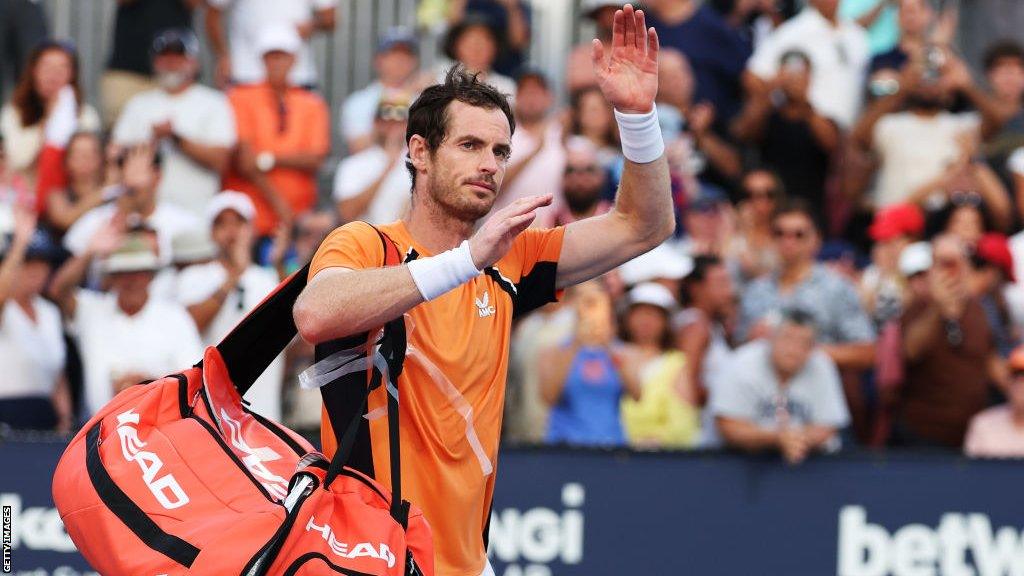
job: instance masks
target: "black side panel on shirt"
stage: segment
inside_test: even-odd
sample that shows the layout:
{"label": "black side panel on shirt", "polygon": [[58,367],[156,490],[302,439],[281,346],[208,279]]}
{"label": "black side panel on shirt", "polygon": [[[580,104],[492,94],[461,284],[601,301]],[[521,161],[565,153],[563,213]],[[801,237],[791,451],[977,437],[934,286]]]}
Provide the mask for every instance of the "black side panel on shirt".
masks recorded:
{"label": "black side panel on shirt", "polygon": [[516,285],[516,293],[513,297],[513,317],[518,318],[548,303],[556,301],[556,284],[557,262],[540,261],[536,263],[530,273],[522,277]]}

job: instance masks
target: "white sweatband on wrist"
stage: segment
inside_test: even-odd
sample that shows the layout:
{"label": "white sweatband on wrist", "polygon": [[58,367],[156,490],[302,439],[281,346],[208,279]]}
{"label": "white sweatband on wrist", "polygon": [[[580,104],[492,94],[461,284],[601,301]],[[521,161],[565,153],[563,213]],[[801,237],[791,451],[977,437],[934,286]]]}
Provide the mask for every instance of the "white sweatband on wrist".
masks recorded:
{"label": "white sweatband on wrist", "polygon": [[467,239],[456,248],[431,257],[417,259],[409,262],[408,267],[415,283],[425,301],[429,301],[442,295],[481,274],[474,264]]}
{"label": "white sweatband on wrist", "polygon": [[619,133],[624,157],[634,163],[650,163],[663,155],[665,148],[656,108],[645,114],[625,114],[614,109],[614,115],[619,128]]}

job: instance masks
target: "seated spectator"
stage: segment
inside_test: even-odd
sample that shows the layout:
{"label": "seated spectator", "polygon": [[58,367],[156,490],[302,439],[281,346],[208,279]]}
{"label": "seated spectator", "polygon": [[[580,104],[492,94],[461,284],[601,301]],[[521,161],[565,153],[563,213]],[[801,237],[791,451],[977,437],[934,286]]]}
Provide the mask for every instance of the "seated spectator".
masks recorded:
{"label": "seated spectator", "polygon": [[597,150],[591,141],[574,135],[568,139],[565,145],[565,163],[564,174],[561,178],[561,196],[564,204],[549,214],[550,218],[541,224],[551,227],[565,225],[573,222],[605,213],[612,207],[612,203],[602,197],[607,187],[608,173],[599,162]]}
{"label": "seated spectator", "polygon": [[977,458],[1024,458],[1024,348],[1018,348],[1009,356],[1008,367],[1010,372],[1009,383],[1005,389],[1007,403],[984,410],[971,419],[964,443],[964,452],[967,456]]}
{"label": "seated spectator", "polygon": [[405,161],[407,153],[406,140],[406,129],[410,104],[407,100],[387,95],[381,99],[374,124],[374,142],[372,146],[342,159],[335,173],[333,196],[341,222],[362,220],[375,225],[389,223],[399,219],[406,213],[411,201],[411,177]]}
{"label": "seated spectator", "polygon": [[833,451],[839,447],[839,431],[849,424],[850,416],[845,402],[838,372],[834,363],[817,345],[815,322],[811,313],[796,309],[785,311],[769,339],[755,341],[737,349],[712,392],[709,409],[715,416],[719,432],[727,446],[750,452],[777,450],[790,463],[800,463],[816,451]]}
{"label": "seated spectator", "polygon": [[[672,294],[680,294],[683,279],[693,270],[694,259],[685,253],[680,253],[669,241],[662,244],[649,251],[626,262],[616,269],[616,273],[608,276],[608,284],[610,291],[616,299],[625,295],[624,291],[642,283],[651,282],[660,284],[667,288]],[[617,279],[623,286],[614,286],[613,278]]]}
{"label": "seated spectator", "polygon": [[[517,90],[513,110],[517,128],[511,138],[512,153],[507,164],[503,183],[492,211],[498,210],[521,198],[535,194],[540,190],[548,189],[562,177],[566,164],[566,152],[563,146],[563,127],[551,114],[555,99],[546,76],[538,70],[525,69],[517,76]],[[561,195],[555,194],[552,204],[537,211],[541,221],[550,219],[552,214],[560,209],[563,203]]]}
{"label": "seated spectator", "polygon": [[683,448],[692,446],[697,442],[699,434],[699,413],[686,368],[687,361],[683,353],[675,348],[670,318],[679,305],[668,288],[652,283],[646,283],[635,287],[628,294],[628,306],[620,323],[620,334],[623,341],[633,346],[637,355],[637,376],[641,390],[639,400],[624,399],[621,407],[623,424],[630,445],[639,448]]}
{"label": "seated spectator", "polygon": [[626,440],[620,416],[620,400],[627,395],[639,400],[641,394],[634,361],[627,359],[629,352],[615,337],[616,330],[611,298],[598,280],[578,286],[574,299],[577,317],[575,333],[570,341],[542,352],[540,363],[540,389],[542,398],[551,408],[545,441],[549,443],[565,443],[573,445],[623,446]]}
{"label": "seated spectator", "polygon": [[[48,292],[71,325],[78,342],[84,370],[84,418],[88,418],[107,403],[117,393],[132,385],[179,371],[195,364],[202,356],[202,347],[195,325],[183,307],[175,303],[150,297],[149,286],[160,265],[158,257],[144,238],[138,233],[126,235],[112,224],[106,224],[95,232],[82,252],[66,262],[57,273]],[[99,261],[111,291],[101,292],[77,288],[94,259]]]}
{"label": "seated spectator", "polygon": [[178,280],[182,271],[189,267],[209,263],[217,257],[217,249],[211,238],[208,230],[201,228],[197,228],[178,232],[171,240],[171,264],[159,270],[150,286],[150,293],[153,297],[178,302]]}
{"label": "seated spectator", "polygon": [[141,93],[129,100],[113,128],[112,141],[117,147],[123,148],[156,141],[164,160],[163,174],[158,191],[158,200],[172,204],[201,218],[208,202],[221,189],[220,180],[229,163],[232,148],[236,141],[236,124],[230,105],[222,93],[197,83],[199,43],[194,34],[188,29],[169,29],[158,35],[152,44],[153,64],[159,88]]}
{"label": "seated spectator", "polygon": [[123,232],[145,225],[155,231],[160,262],[165,265],[170,263],[172,258],[171,241],[177,234],[200,227],[199,220],[190,212],[164,201],[157,201],[157,190],[163,178],[162,157],[149,145],[140,145],[126,151],[119,159],[123,167],[123,184],[113,190],[116,200],[94,208],[84,214],[72,225],[63,238],[64,247],[73,255],[83,256],[91,239],[97,231],[111,224]]}
{"label": "seated spectator", "polygon": [[[940,51],[940,61],[911,60],[901,71],[898,91],[874,102],[866,111],[852,132],[853,143],[861,150],[873,154],[878,164],[877,184],[872,196],[874,205],[881,207],[908,201],[922,202],[944,188],[945,182],[974,166],[969,155],[975,145],[977,134],[988,135],[999,122],[998,111],[993,108],[991,99],[976,86],[964,62],[950,53]],[[982,114],[967,112],[955,113],[948,111],[955,93],[964,95]]]}
{"label": "seated spectator", "polygon": [[445,39],[442,52],[448,61],[442,62],[438,72],[438,80],[442,79],[452,62],[459,62],[471,72],[479,74],[480,79],[494,87],[504,94],[514,96],[516,89],[515,82],[509,77],[494,71],[493,67],[502,50],[502,37],[489,19],[472,14],[451,27]]}
{"label": "seated spectator", "polygon": [[739,277],[743,284],[767,274],[777,267],[778,258],[772,238],[772,218],[778,206],[785,201],[782,183],[774,172],[761,168],[748,171],[741,181],[742,198],[737,207],[737,229],[727,250],[729,259],[738,265]]}
{"label": "seated spectator", "polygon": [[[735,306],[735,294],[729,272],[724,262],[715,256],[703,256],[695,259],[693,269],[685,278],[682,292],[685,309],[675,316],[673,323],[676,334],[676,346],[685,355],[687,376],[685,382],[690,388],[686,395],[696,407],[704,407],[717,381],[725,370],[732,352],[728,339],[725,324]],[[711,412],[705,409],[702,413],[699,446],[705,448],[718,447],[720,442]]]}
{"label": "seated spectator", "polygon": [[963,445],[964,436],[971,418],[987,406],[989,379],[999,380],[1001,367],[990,328],[979,300],[969,292],[970,268],[967,246],[956,237],[945,235],[933,240],[933,265],[928,274],[928,294],[912,303],[904,316],[902,326],[905,373],[904,384],[897,394],[896,417],[892,443],[901,446],[939,446],[958,448]]}
{"label": "seated spectator", "polygon": [[792,51],[782,54],[777,76],[763,83],[755,83],[756,88],[732,126],[733,135],[739,140],[755,146],[762,164],[777,173],[789,197],[802,199],[810,205],[820,226],[831,220],[826,212],[826,184],[832,157],[840,144],[840,133],[837,125],[829,118],[819,112],[808,97],[813,71],[810,57],[803,52]]}
{"label": "seated spectator", "polygon": [[[576,45],[571,49],[566,62],[565,90],[570,94],[581,89],[598,85],[592,62],[592,40],[587,40]],[[581,8],[581,15],[594,23],[595,28],[594,37],[600,40],[606,46],[611,45],[613,21],[615,12],[624,5],[617,0],[583,0]],[[610,56],[610,52],[606,52],[606,58]]]}
{"label": "seated spectator", "polygon": [[984,310],[996,349],[1001,357],[1007,358],[1015,347],[1020,343],[1020,335],[1015,333],[1013,317],[1009,308],[1009,303],[1004,295],[1004,288],[1008,285],[1016,282],[1013,266],[1013,260],[1006,237],[998,233],[986,233],[978,241],[972,258],[973,270],[971,281],[971,292],[979,301]]}
{"label": "seated spectator", "polygon": [[[177,300],[189,313],[199,331],[203,346],[215,346],[253,309],[278,286],[278,277],[272,270],[255,265],[251,260],[255,238],[253,226],[256,210],[248,196],[237,191],[224,191],[214,197],[208,208],[207,218],[210,228],[210,235],[217,248],[216,260],[187,267],[179,275],[177,281]],[[281,420],[281,392],[284,364],[283,358],[278,356],[260,376],[245,397],[253,411],[276,421]]]}
{"label": "seated spectator", "polygon": [[899,0],[840,0],[839,7],[839,18],[853,21],[867,31],[870,53],[874,56],[887,52],[895,47],[899,39],[900,29],[897,16]]}
{"label": "seated spectator", "polygon": [[704,255],[709,255],[722,257],[726,255],[735,229],[734,211],[724,192],[711,185],[702,185],[697,196],[690,201],[683,214],[682,222],[685,235],[676,242],[677,251],[692,258]]}
{"label": "seated spectator", "polygon": [[957,237],[971,249],[975,247],[984,234],[995,230],[992,213],[986,206],[977,193],[959,191],[951,196],[951,202],[941,209],[928,215],[928,222],[930,231],[929,236],[933,236],[939,233],[946,233]]}
{"label": "seated spectator", "polygon": [[839,0],[809,0],[806,7],[796,16],[781,25],[760,45],[747,64],[747,84],[753,92],[766,92],[765,88],[757,85],[769,82],[778,75],[784,53],[795,51],[801,52],[811,59],[811,76],[808,100],[818,112],[844,128],[851,127],[860,112],[862,96],[862,84],[870,53],[867,35],[859,25],[839,18],[838,10]]}
{"label": "seated spectator", "polygon": [[411,102],[423,83],[423,76],[418,73],[419,63],[418,41],[412,30],[396,27],[384,31],[379,38],[373,64],[377,79],[368,86],[349,95],[344,101],[340,114],[340,132],[345,141],[349,154],[355,154],[377,143],[374,125],[382,100],[394,101],[399,99]]}
{"label": "seated spectator", "polygon": [[614,188],[617,184],[623,161],[617,127],[615,122],[612,108],[605,99],[599,88],[593,87],[583,89],[570,95],[569,128],[571,135],[581,136],[591,141],[598,150],[599,160],[604,168],[613,174],[612,186],[607,193],[610,200],[614,195]]}
{"label": "seated spectator", "polygon": [[62,235],[84,214],[109,200],[104,186],[105,170],[105,161],[102,143],[99,137],[94,133],[80,132],[72,136],[65,151],[63,164],[67,185],[64,189],[47,195],[47,207],[45,220],[51,230]]}
{"label": "seated spectator", "polygon": [[[70,43],[48,40],[36,46],[29,58],[28,63],[15,88],[11,100],[0,109],[0,134],[3,138],[7,157],[8,168],[18,173],[30,188],[35,188],[37,163],[45,141],[45,128],[48,118],[47,112],[55,106],[64,87],[68,86],[73,89],[77,114],[71,112],[77,120],[77,129],[83,131],[98,131],[101,126],[99,114],[84,101],[78,77],[79,71],[77,52]],[[74,132],[76,128],[72,126],[70,132]]]}
{"label": "seated spectator", "polygon": [[530,42],[532,10],[528,1],[522,0],[449,0],[447,19],[450,26],[455,26],[467,19],[478,18],[487,20],[491,23],[501,39],[501,48],[494,65],[496,71],[507,76],[511,76],[524,65]]}
{"label": "seated spectator", "polygon": [[66,352],[60,313],[56,306],[40,296],[49,279],[53,264],[59,256],[59,248],[45,232],[36,229],[36,217],[30,210],[20,207],[15,209],[13,237],[7,242],[0,261],[0,363],[3,367],[3,374],[0,378],[0,424],[16,429],[31,429],[69,431],[73,423],[70,396],[64,374]]}
{"label": "seated spectator", "polygon": [[312,56],[311,41],[314,35],[333,31],[336,23],[336,0],[206,0],[205,28],[216,60],[215,78],[219,87],[224,88],[229,84],[253,84],[265,81],[265,71],[258,46],[262,30],[269,26],[285,26],[295,30],[303,40],[296,54],[296,63],[289,76],[290,85],[312,88],[318,81],[315,63]]}
{"label": "seated spectator", "polygon": [[675,49],[684,54],[691,66],[696,80],[693,100],[699,103],[708,102],[716,120],[715,131],[720,134],[739,110],[742,103],[742,94],[740,78],[746,63],[751,54],[751,44],[738,32],[729,26],[719,14],[707,3],[694,0],[659,0],[648,3],[650,10],[647,14],[648,24],[656,29],[662,47]]}
{"label": "seated spectator", "polygon": [[154,37],[160,32],[168,28],[191,29],[194,10],[201,4],[201,0],[146,0],[138,1],[118,2],[114,19],[114,28],[110,56],[100,80],[100,88],[104,126],[109,128],[117,120],[127,102],[139,93],[157,88],[150,52]]}
{"label": "seated spectator", "polygon": [[224,182],[227,188],[238,190],[249,196],[256,208],[255,232],[260,244],[260,262],[265,262],[265,252],[279,224],[290,226],[295,218],[312,210],[316,202],[316,176],[330,149],[329,111],[324,99],[317,94],[297,87],[289,82],[289,73],[296,61],[302,42],[297,32],[290,27],[273,26],[260,30],[260,39],[256,45],[266,69],[265,82],[236,87],[229,92],[229,100],[238,124],[238,148],[235,160]]}

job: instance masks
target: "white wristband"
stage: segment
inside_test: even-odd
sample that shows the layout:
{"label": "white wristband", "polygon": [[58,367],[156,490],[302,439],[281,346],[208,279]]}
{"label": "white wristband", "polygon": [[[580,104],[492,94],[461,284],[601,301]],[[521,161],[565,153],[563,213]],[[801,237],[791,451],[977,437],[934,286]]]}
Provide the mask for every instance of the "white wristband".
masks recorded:
{"label": "white wristband", "polygon": [[473,278],[481,274],[474,264],[467,239],[458,247],[435,256],[413,260],[407,265],[417,287],[425,301],[429,301],[451,290]]}
{"label": "white wristband", "polygon": [[623,154],[625,158],[635,163],[650,163],[663,155],[665,148],[656,108],[645,114],[624,114],[615,109],[614,114],[618,126]]}

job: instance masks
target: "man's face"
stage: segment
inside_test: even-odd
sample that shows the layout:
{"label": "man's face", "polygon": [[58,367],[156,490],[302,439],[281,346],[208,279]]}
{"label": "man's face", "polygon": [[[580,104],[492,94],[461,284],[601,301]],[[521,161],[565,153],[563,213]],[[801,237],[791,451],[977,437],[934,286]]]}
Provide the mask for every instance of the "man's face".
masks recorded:
{"label": "man's face", "polygon": [[712,308],[715,314],[724,314],[733,301],[734,295],[734,290],[731,277],[725,265],[716,265],[707,269],[705,275],[702,285],[702,289]]}
{"label": "man's face", "polygon": [[811,70],[808,62],[800,58],[790,57],[780,68],[779,76],[782,90],[790,100],[805,100],[809,90],[811,78]]}
{"label": "man's face", "polygon": [[148,289],[154,277],[154,273],[150,271],[139,271],[137,272],[131,272],[115,273],[110,276],[110,285],[111,291],[119,296],[131,299],[138,299],[143,298],[148,295]]}
{"label": "man's face", "polygon": [[987,73],[988,81],[997,96],[1010,101],[1019,102],[1024,94],[1024,63],[1019,59],[1011,57],[1005,57],[995,61]]}
{"label": "man's face", "polygon": [[793,375],[799,372],[808,360],[816,342],[816,336],[814,328],[807,326],[803,326],[789,322],[785,322],[778,327],[772,340],[771,359],[776,370],[784,374]]}
{"label": "man's face", "polygon": [[397,84],[403,82],[417,70],[419,65],[418,57],[408,47],[397,45],[376,55],[375,64],[378,77],[386,84]]}
{"label": "man's face", "polygon": [[154,71],[158,81],[162,87],[168,90],[178,89],[192,81],[196,74],[198,65],[196,60],[188,55],[171,52],[165,52],[154,57],[153,64]]}
{"label": "man's face", "polygon": [[222,254],[227,254],[238,241],[246,228],[250,226],[249,222],[244,219],[236,210],[227,209],[220,212],[214,221],[211,228],[211,238],[218,247]]}
{"label": "man's face", "polygon": [[516,120],[526,124],[530,124],[542,121],[546,116],[553,103],[553,96],[540,80],[528,77],[521,81],[517,90],[515,105]]}
{"label": "man's face", "polygon": [[511,150],[511,129],[508,121],[501,109],[487,109],[473,106],[454,100],[447,108],[447,128],[445,138],[432,154],[423,146],[422,151],[414,151],[416,168],[423,171],[428,183],[426,191],[434,202],[450,215],[462,221],[475,221],[486,215],[494,204],[505,173],[507,160]]}
{"label": "man's face", "polygon": [[606,174],[597,159],[596,154],[587,151],[571,150],[567,152],[565,172],[563,178],[563,195],[570,209],[575,212],[582,212],[592,207],[598,200],[605,186]]}
{"label": "man's face", "polygon": [[899,25],[901,33],[905,37],[918,38],[923,36],[931,22],[933,15],[931,8],[927,0],[901,0],[899,3]]}
{"label": "man's face", "polygon": [[773,224],[773,235],[776,248],[782,262],[786,267],[805,263],[812,261],[819,247],[819,240],[812,221],[806,215],[799,213],[785,213],[776,218]]}
{"label": "man's face", "polygon": [[266,70],[266,74],[267,82],[273,86],[283,86],[288,84],[288,76],[295,62],[295,56],[287,52],[278,50],[274,50],[263,54],[263,60]]}
{"label": "man's face", "polygon": [[33,260],[26,260],[17,276],[15,288],[16,295],[23,297],[33,296],[41,294],[46,285],[48,279],[52,270],[51,266],[48,261],[32,259]]}

